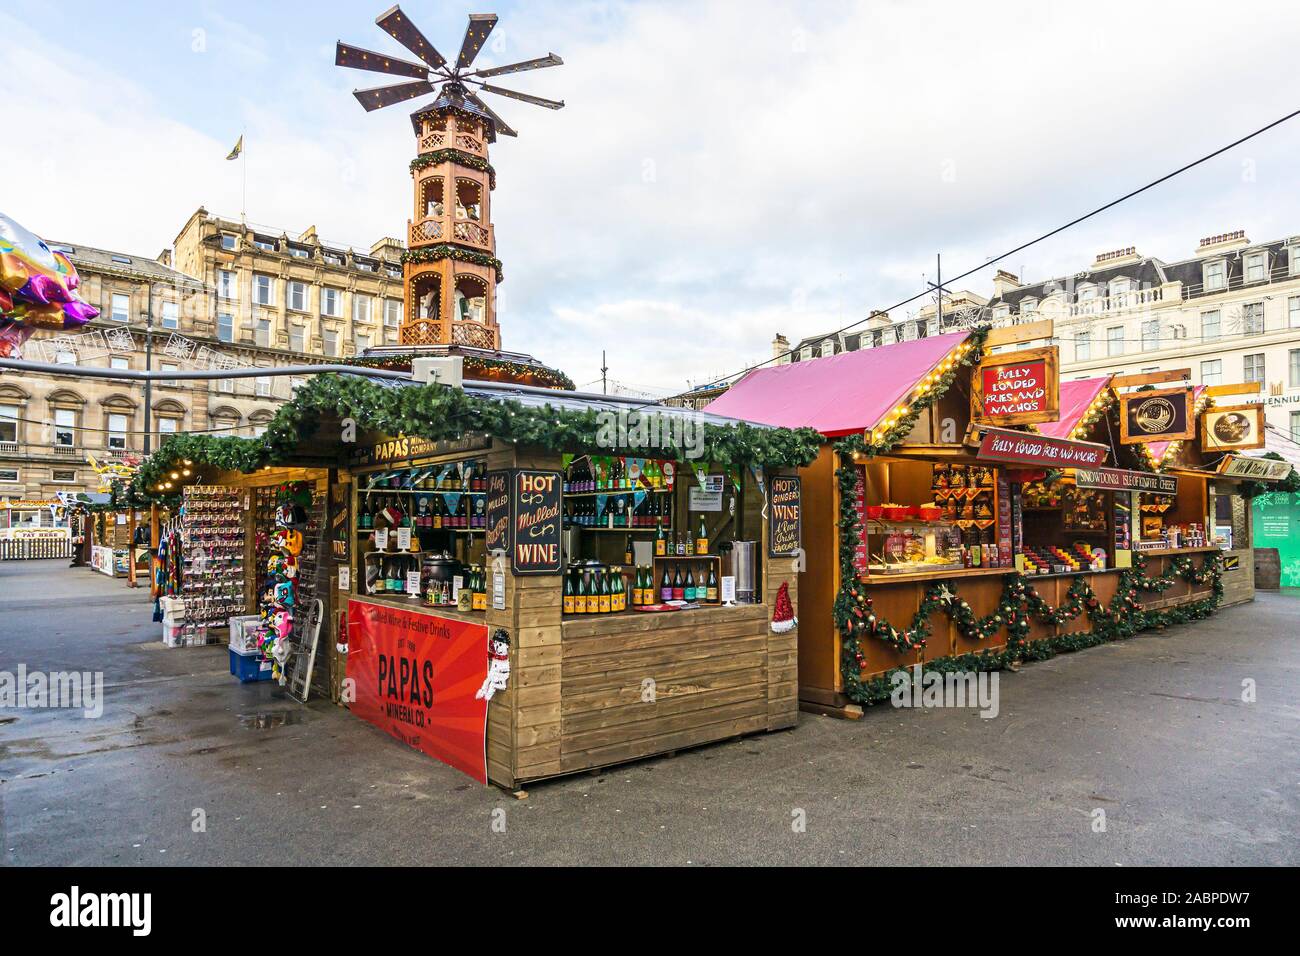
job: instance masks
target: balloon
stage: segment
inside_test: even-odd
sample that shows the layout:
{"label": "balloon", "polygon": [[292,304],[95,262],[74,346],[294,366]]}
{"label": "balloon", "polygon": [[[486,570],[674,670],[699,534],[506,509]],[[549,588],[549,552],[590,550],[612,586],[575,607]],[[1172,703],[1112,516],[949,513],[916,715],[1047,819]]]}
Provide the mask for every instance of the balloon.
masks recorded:
{"label": "balloon", "polygon": [[78,297],[79,277],[74,266],[64,254],[51,250],[45,242],[10,218],[0,212],[0,356],[19,355],[21,346],[37,327],[65,331],[79,328],[98,315],[99,310]]}

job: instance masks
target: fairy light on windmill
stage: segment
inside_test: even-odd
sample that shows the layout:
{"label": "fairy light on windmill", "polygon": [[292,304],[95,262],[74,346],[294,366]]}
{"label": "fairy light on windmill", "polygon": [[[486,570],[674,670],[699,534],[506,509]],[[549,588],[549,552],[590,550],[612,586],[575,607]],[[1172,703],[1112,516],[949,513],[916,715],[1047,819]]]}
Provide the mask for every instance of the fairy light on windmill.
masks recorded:
{"label": "fairy light on windmill", "polygon": [[[489,79],[563,64],[556,54],[495,67],[475,69],[473,64],[499,19],[495,14],[470,14],[465,35],[453,61],[442,55],[397,5],[376,18],[377,25],[417,58],[418,62],[338,42],[335,65],[407,78],[411,81],[353,91],[355,98],[368,112],[427,95],[437,95],[410,116],[417,143],[417,157],[410,165],[414,191],[414,217],[408,221],[403,273],[405,307],[399,338],[404,351],[431,348],[471,355],[480,349],[500,354],[501,336],[496,314],[497,286],[503,279],[492,223],[490,195],[495,186],[495,172],[488,160],[489,147],[499,135],[515,137],[517,133],[478,94],[492,94],[558,111],[565,103],[495,86]],[[512,356],[534,364],[529,356]]]}

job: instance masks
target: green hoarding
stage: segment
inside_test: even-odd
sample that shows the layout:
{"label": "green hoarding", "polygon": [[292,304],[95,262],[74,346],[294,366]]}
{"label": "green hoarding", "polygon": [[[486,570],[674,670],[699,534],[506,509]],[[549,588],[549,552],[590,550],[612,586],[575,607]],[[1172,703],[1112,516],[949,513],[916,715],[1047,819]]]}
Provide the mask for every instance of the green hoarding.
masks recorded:
{"label": "green hoarding", "polygon": [[1300,494],[1283,492],[1269,492],[1257,496],[1253,499],[1254,521],[1254,548],[1276,548],[1279,554],[1281,574],[1281,586],[1286,587],[1300,587]]}

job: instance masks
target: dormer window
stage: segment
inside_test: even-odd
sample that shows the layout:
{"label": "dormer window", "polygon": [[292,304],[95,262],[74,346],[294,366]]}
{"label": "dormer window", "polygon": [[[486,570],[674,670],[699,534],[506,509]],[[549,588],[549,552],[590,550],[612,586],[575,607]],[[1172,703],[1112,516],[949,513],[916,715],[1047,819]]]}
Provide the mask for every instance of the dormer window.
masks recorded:
{"label": "dormer window", "polygon": [[829,356],[833,356],[836,352],[835,344],[833,339],[827,338],[822,342],[821,349],[821,355],[824,357]]}
{"label": "dormer window", "polygon": [[1081,302],[1096,299],[1098,290],[1096,286],[1092,284],[1084,284],[1077,287],[1077,300]]}
{"label": "dormer window", "polygon": [[1288,246],[1289,264],[1289,271],[1291,275],[1296,275],[1300,274],[1300,244]]}
{"label": "dormer window", "polygon": [[1206,292],[1218,291],[1226,288],[1226,264],[1225,260],[1221,259],[1203,263],[1203,287]]}
{"label": "dormer window", "polygon": [[1126,277],[1120,277],[1110,280],[1108,288],[1108,295],[1112,297],[1122,296],[1128,294],[1132,289],[1132,280]]}
{"label": "dormer window", "polygon": [[277,245],[276,241],[254,236],[254,245],[259,249],[265,251],[273,252],[277,251]]}
{"label": "dormer window", "polygon": [[993,312],[993,316],[995,320],[1004,320],[1010,316],[1010,304],[1003,303],[994,307]]}
{"label": "dormer window", "polygon": [[1257,252],[1245,255],[1243,267],[1244,275],[1244,281],[1250,283],[1264,281],[1267,277],[1267,256],[1265,252]]}
{"label": "dormer window", "polygon": [[1038,311],[1038,299],[1022,299],[1020,303],[1020,312],[1022,316],[1028,316]]}

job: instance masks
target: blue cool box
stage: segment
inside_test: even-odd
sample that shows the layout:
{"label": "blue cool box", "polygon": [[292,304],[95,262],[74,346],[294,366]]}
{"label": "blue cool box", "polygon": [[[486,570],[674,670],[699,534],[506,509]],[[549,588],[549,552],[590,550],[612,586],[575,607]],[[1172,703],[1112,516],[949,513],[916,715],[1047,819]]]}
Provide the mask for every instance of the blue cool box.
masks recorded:
{"label": "blue cool box", "polygon": [[272,679],[272,662],[262,657],[259,651],[255,651],[250,654],[241,654],[232,648],[228,648],[230,659],[230,672],[242,682],[254,682]]}

